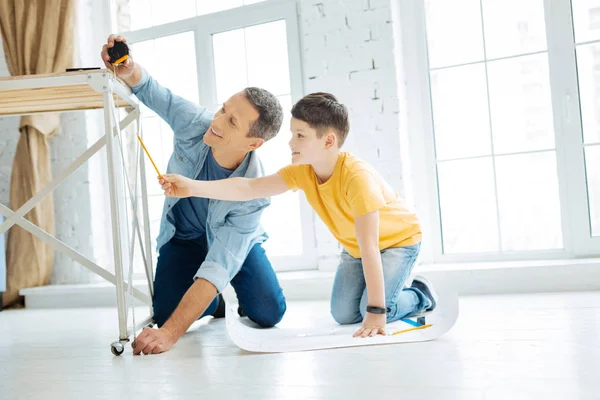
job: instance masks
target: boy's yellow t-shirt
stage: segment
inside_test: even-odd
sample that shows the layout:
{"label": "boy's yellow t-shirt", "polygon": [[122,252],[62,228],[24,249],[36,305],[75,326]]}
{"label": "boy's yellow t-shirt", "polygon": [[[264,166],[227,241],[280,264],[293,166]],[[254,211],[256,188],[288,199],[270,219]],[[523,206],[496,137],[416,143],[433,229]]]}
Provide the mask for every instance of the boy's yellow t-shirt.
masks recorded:
{"label": "boy's yellow t-shirt", "polygon": [[370,165],[348,152],[340,152],[333,175],[321,185],[311,165],[289,165],[278,172],[292,191],[303,190],[309,203],[337,239],[352,257],[361,258],[360,251],[355,230],[354,218],[379,210],[379,250],[413,245],[421,242],[421,228],[417,215],[406,208],[403,200],[399,197]]}

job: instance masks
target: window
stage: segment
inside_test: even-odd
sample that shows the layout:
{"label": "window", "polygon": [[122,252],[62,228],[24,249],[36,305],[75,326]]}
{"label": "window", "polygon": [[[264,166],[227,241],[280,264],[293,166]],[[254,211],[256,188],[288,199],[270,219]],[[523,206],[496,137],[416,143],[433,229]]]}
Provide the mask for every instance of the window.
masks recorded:
{"label": "window", "polygon": [[600,1],[580,1],[573,1],[573,21],[575,33],[574,39],[577,62],[578,85],[581,114],[581,122],[583,133],[583,145],[586,164],[586,178],[589,209],[589,218],[591,226],[591,234],[596,237],[600,237]]}
{"label": "window", "polygon": [[[432,244],[425,258],[429,261],[477,260],[562,257],[600,254],[600,161],[600,109],[600,1],[538,0],[523,1],[469,0],[424,0],[417,2],[403,1],[404,37],[413,38],[406,42],[407,51],[414,50],[411,60],[407,61],[408,87],[407,94],[420,112],[412,120],[413,140],[420,142],[426,156],[415,164],[417,173],[420,210],[428,222],[425,228]],[[418,131],[426,132],[425,140],[419,138]]]}
{"label": "window", "polygon": [[171,2],[163,0],[129,0],[130,17],[131,25],[130,29],[133,31],[183,20],[191,17],[205,15],[248,5],[261,2],[266,0],[221,0],[217,1],[205,0],[177,0],[177,5],[175,8]]}
{"label": "window", "polygon": [[[166,36],[131,44],[131,51],[134,58],[141,65],[156,79],[164,86],[170,88],[174,93],[194,102],[198,102],[196,63],[193,31]],[[173,150],[173,133],[168,124],[155,113],[142,104],[142,131],[144,142],[157,165],[160,171],[164,173]],[[151,235],[153,242],[157,238],[159,231],[164,199],[163,191],[156,183],[156,173],[149,160],[145,159],[146,174],[147,180]],[[171,73],[172,66],[171,61],[168,57],[159,57],[155,55],[169,54],[170,51],[178,55],[177,74]],[[152,260],[156,260],[155,254]],[[136,267],[141,265],[137,262]]]}
{"label": "window", "polygon": [[[253,86],[265,88],[278,97],[285,112],[285,119],[280,133],[258,150],[267,175],[276,173],[280,168],[290,162],[289,140],[290,112],[292,106],[286,31],[286,24],[284,20],[214,34],[212,39],[215,59],[215,71],[217,98],[219,105],[227,100],[232,93],[240,92],[244,87]],[[272,198],[271,206],[264,211],[262,222],[266,230],[274,233],[264,246],[271,256],[282,256],[289,255],[300,256],[303,252],[299,193],[288,192],[283,195]]]}
{"label": "window", "polygon": [[[296,12],[294,3],[274,3],[245,0],[216,2],[198,1],[182,2],[178,10],[168,10],[161,5],[165,2],[130,0],[131,26],[140,29],[123,34],[128,38],[134,58],[157,80],[176,94],[207,107],[215,112],[230,96],[248,86],[262,87],[276,95],[281,102],[285,113],[283,125],[279,134],[258,150],[266,173],[270,175],[290,162],[288,142],[290,138],[289,125],[291,104],[302,95]],[[271,206],[264,211],[261,222],[271,238],[265,243],[266,251],[277,270],[314,269],[316,265],[312,212],[300,193],[290,192],[271,199]],[[143,127],[145,143],[160,168],[165,171],[173,146],[173,133],[165,122],[149,109],[143,107]],[[162,210],[163,198],[161,189],[151,184],[149,188],[149,202],[152,238],[157,238]],[[150,183],[155,181],[155,173],[151,164],[147,163],[146,174]],[[199,16],[180,21],[190,15]],[[217,14],[203,15],[217,11],[224,11]],[[147,3],[145,7],[137,3]]]}

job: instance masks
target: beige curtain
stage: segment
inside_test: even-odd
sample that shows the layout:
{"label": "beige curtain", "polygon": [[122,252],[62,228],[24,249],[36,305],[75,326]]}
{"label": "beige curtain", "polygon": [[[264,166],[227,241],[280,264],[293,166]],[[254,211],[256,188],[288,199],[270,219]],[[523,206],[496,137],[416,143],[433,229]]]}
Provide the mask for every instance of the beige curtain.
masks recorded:
{"label": "beige curtain", "polygon": [[[12,76],[64,72],[66,68],[71,67],[74,53],[74,17],[75,9],[74,0],[0,0],[0,28],[3,46],[9,71]],[[20,135],[13,164],[10,192],[10,208],[16,210],[43,187],[51,181],[51,168],[48,138],[56,132],[59,124],[59,116],[55,114],[23,116],[20,123]],[[2,298],[5,307],[20,302],[19,290],[25,287],[32,287],[48,284],[54,260],[54,253],[51,247],[16,225],[8,232],[7,251],[7,289]],[[54,212],[52,196],[48,196],[44,201],[26,215],[27,219],[47,232],[54,234]]]}

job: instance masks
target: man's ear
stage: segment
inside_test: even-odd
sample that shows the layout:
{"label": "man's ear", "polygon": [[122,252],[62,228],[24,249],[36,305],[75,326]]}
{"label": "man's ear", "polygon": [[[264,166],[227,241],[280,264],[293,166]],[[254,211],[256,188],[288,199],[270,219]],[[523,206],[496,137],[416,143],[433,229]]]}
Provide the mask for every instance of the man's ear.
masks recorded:
{"label": "man's ear", "polygon": [[265,140],[262,138],[251,138],[251,140],[248,147],[249,147],[249,150],[252,151],[256,150],[262,146],[264,144]]}

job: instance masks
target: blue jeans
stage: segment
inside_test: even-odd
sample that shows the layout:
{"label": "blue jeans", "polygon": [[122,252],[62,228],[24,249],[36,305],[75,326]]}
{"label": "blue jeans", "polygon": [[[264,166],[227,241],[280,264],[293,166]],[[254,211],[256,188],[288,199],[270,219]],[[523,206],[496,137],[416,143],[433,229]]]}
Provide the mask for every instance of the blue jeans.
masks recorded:
{"label": "blue jeans", "polygon": [[[409,277],[420,250],[420,243],[412,246],[391,248],[381,251],[384,280],[386,307],[391,308],[387,315],[387,323],[422,312],[431,306],[431,301],[418,289],[404,286]],[[353,258],[344,250],[341,255],[341,260],[335,275],[331,299],[331,313],[335,321],[341,324],[354,324],[362,321],[365,315],[368,301],[366,285],[361,259]]]}
{"label": "blue jeans", "polygon": [[[206,237],[193,240],[182,240],[173,238],[160,249],[155,276],[153,304],[154,318],[159,327],[165,323],[175,309],[186,292],[194,282],[194,277],[198,269],[204,260],[208,251]],[[240,307],[244,310],[244,314],[251,320],[262,327],[272,327],[282,319],[286,309],[286,301],[273,268],[260,243],[252,247],[239,271],[230,282],[236,293]],[[218,306],[218,297],[215,298],[201,317],[213,314]]]}

